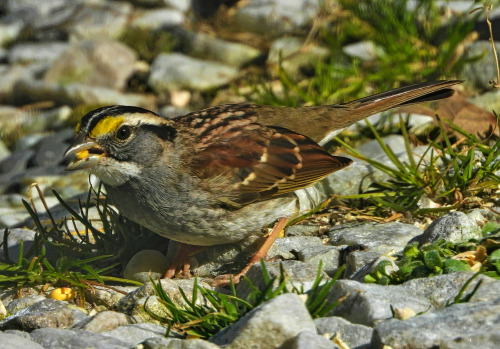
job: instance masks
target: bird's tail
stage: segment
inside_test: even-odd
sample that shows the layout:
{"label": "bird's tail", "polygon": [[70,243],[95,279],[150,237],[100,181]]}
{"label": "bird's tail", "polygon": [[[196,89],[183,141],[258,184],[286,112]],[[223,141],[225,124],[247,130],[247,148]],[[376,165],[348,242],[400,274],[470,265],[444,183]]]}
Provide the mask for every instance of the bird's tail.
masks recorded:
{"label": "bird's tail", "polygon": [[445,80],[443,81],[427,82],[415,84],[395,89],[378,94],[366,97],[343,104],[343,106],[350,110],[348,114],[349,123],[353,123],[373,114],[387,110],[399,106],[437,100],[453,96],[454,90],[450,87],[464,82],[461,80]]}

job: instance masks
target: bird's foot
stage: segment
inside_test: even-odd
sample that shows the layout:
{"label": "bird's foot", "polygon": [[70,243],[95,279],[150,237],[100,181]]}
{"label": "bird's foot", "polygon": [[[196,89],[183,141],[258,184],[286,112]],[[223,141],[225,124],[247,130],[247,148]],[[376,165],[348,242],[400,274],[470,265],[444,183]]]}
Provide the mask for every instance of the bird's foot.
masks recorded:
{"label": "bird's foot", "polygon": [[289,219],[287,218],[281,218],[275,225],[263,244],[259,249],[252,257],[247,265],[237,274],[226,274],[218,276],[210,283],[213,287],[218,287],[230,285],[231,283],[235,284],[239,283],[241,279],[245,276],[249,269],[256,263],[265,258],[270,248],[276,239],[284,229]]}
{"label": "bird's foot", "polygon": [[207,248],[203,246],[197,246],[175,242],[171,240],[167,254],[167,258],[169,265],[163,277],[165,279],[171,279],[175,277],[179,277],[188,279],[191,278],[190,265],[190,257],[195,254]]}

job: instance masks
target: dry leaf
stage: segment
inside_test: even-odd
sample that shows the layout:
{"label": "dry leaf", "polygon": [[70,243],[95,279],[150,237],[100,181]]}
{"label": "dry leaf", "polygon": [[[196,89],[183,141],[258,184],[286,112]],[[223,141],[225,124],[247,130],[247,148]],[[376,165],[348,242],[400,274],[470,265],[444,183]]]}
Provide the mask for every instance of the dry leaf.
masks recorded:
{"label": "dry leaf", "polygon": [[[465,94],[460,91],[456,91],[452,97],[437,102],[437,111],[427,106],[421,105],[412,105],[404,107],[398,109],[399,112],[414,114],[427,115],[435,118],[436,113],[441,119],[445,119],[450,121],[467,132],[472,134],[482,139],[487,138],[493,135],[498,136],[499,132],[497,120],[494,114],[483,109],[467,101]],[[445,129],[451,133],[455,132],[445,123],[443,123]],[[464,137],[455,133],[459,139]]]}
{"label": "dry leaf", "polygon": [[487,252],[485,247],[481,245],[474,251],[467,251],[456,255],[452,257],[452,259],[463,260],[467,262],[471,266],[472,271],[476,272],[480,270],[487,257]]}

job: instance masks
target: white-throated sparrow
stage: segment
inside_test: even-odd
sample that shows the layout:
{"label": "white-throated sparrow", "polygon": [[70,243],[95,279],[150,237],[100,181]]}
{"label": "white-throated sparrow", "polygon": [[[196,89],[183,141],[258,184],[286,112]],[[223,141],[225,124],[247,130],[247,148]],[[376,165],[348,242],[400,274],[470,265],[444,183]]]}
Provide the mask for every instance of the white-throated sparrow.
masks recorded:
{"label": "white-throated sparrow", "polygon": [[[65,154],[76,156],[68,165],[67,170],[87,168],[103,182],[109,199],[125,217],[167,238],[188,245],[207,246],[236,242],[261,231],[266,226],[280,218],[295,216],[300,208],[295,192],[352,163],[350,159],[331,155],[316,143],[331,133],[375,113],[401,105],[450,97],[453,91],[450,87],[462,81],[439,81],[408,86],[340,105],[288,108],[240,104],[222,105],[195,112],[172,119],[165,119],[150,111],[138,107],[112,106],[97,109],[85,115],[77,127],[75,140]],[[171,271],[167,276],[173,276],[176,264]]]}

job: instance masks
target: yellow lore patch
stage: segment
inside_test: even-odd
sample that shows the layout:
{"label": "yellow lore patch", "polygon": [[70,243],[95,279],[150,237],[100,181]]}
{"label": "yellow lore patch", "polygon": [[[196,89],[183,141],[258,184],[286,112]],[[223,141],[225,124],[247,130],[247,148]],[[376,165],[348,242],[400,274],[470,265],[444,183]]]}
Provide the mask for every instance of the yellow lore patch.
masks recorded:
{"label": "yellow lore patch", "polygon": [[124,118],[122,117],[118,117],[108,116],[110,117],[106,117],[98,122],[94,128],[90,132],[89,136],[94,139],[101,135],[111,133],[115,131],[123,122]]}

